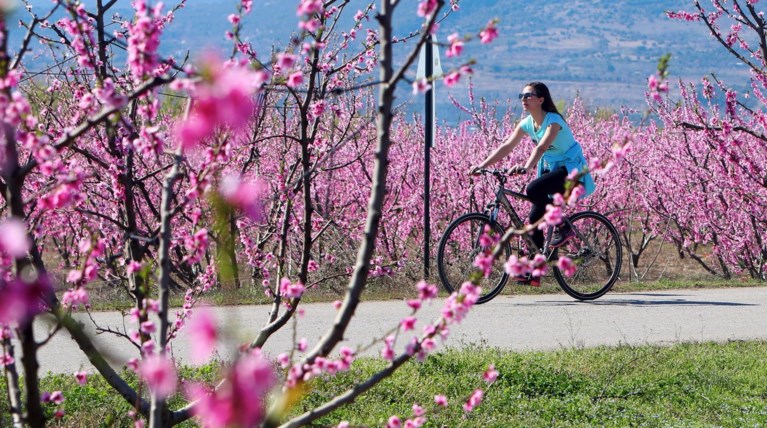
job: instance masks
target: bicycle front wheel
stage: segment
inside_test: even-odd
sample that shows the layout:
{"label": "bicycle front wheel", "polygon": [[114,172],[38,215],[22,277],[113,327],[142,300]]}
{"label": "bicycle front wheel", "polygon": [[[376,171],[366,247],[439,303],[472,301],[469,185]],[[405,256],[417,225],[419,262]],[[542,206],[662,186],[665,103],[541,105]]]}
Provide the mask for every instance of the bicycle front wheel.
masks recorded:
{"label": "bicycle front wheel", "polygon": [[561,288],[569,295],[580,300],[591,300],[599,298],[609,291],[619,277],[622,263],[622,250],[621,243],[617,230],[607,218],[595,212],[579,212],[570,217],[573,228],[576,232],[576,236],[554,251],[552,259],[556,260],[560,257],[567,257],[575,263],[576,269],[575,273],[569,277],[555,266],[552,271]]}
{"label": "bicycle front wheel", "polygon": [[452,222],[444,233],[439,244],[437,258],[437,263],[440,280],[445,288],[449,293],[460,290],[461,285],[465,282],[472,280],[482,288],[482,293],[477,303],[485,303],[501,292],[509,277],[504,271],[503,264],[508,258],[511,250],[508,243],[503,244],[502,254],[495,261],[488,276],[484,276],[473,264],[476,257],[489,247],[483,247],[480,239],[485,231],[485,227],[490,225],[491,237],[500,238],[504,233],[504,229],[496,222],[491,223],[490,219],[487,215],[480,213],[470,213],[460,217]]}

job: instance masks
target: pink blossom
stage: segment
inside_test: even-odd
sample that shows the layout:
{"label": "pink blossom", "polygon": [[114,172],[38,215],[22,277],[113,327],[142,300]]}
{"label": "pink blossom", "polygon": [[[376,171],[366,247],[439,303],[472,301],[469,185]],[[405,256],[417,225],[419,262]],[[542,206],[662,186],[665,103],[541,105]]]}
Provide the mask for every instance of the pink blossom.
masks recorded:
{"label": "pink blossom", "polygon": [[132,260],[126,264],[126,273],[131,274],[137,272],[138,272],[142,269],[142,265],[141,263],[137,261]]}
{"label": "pink blossom", "polygon": [[436,285],[427,283],[424,281],[420,281],[415,285],[419,293],[419,299],[425,301],[433,299],[438,296],[438,288]]}
{"label": "pink blossom", "polygon": [[484,29],[480,33],[480,40],[482,44],[486,44],[491,43],[494,39],[498,37],[498,33],[495,20],[490,20]]}
{"label": "pink blossom", "polygon": [[15,362],[14,358],[8,354],[3,354],[1,355],[0,356],[0,366],[4,366],[3,367],[11,365]]}
{"label": "pink blossom", "polygon": [[494,365],[490,364],[487,369],[483,374],[483,379],[488,383],[493,383],[497,378],[499,374]]}
{"label": "pink blossom", "polygon": [[317,13],[321,13],[323,9],[323,4],[322,0],[302,0],[297,10],[297,16],[305,15],[309,15]]}
{"label": "pink blossom", "polygon": [[384,347],[381,352],[381,357],[388,361],[393,361],[395,353],[393,347],[394,336],[387,336],[384,341]]}
{"label": "pink blossom", "polygon": [[283,278],[280,282],[280,294],[287,298],[300,298],[303,294],[305,290],[305,285],[298,283],[292,283],[288,278]]}
{"label": "pink blossom", "polygon": [[276,379],[270,362],[264,358],[260,350],[256,349],[240,357],[234,364],[226,370],[224,382],[214,390],[209,390],[200,384],[191,384],[186,389],[185,394],[190,400],[199,401],[193,411],[196,416],[200,418],[204,426],[213,427],[225,427],[236,426],[245,427],[256,426],[263,419],[265,412],[265,397],[275,383]]}
{"label": "pink blossom", "polygon": [[580,198],[584,196],[585,194],[585,190],[583,186],[581,185],[576,185],[572,190],[567,202],[569,206],[574,206]]}
{"label": "pink blossom", "polygon": [[423,416],[425,413],[425,409],[417,404],[413,404],[412,408],[413,412],[414,415],[418,417]]}
{"label": "pink blossom", "polygon": [[89,295],[84,287],[79,287],[74,289],[71,289],[63,293],[61,301],[62,306],[71,308],[76,311],[81,306],[88,308],[89,306]]}
{"label": "pink blossom", "polygon": [[202,141],[213,135],[218,127],[222,126],[237,130],[243,127],[251,118],[255,109],[255,104],[251,96],[258,90],[263,82],[263,76],[243,66],[233,65],[224,66],[216,56],[207,54],[201,64],[202,74],[206,78],[194,85],[191,90],[194,100],[188,119],[177,124],[175,131],[176,136],[185,150],[195,147]]}
{"label": "pink blossom", "polygon": [[407,302],[407,304],[411,309],[416,310],[420,309],[422,305],[421,300],[417,299],[409,299]]}
{"label": "pink blossom", "polygon": [[557,265],[558,269],[564,273],[568,277],[572,277],[576,273],[577,267],[575,263],[568,257],[560,256],[559,261],[558,259]]}
{"label": "pink blossom", "polygon": [[289,354],[285,353],[280,353],[277,358],[277,362],[279,363],[281,368],[287,368],[290,364],[290,358]]}
{"label": "pink blossom", "polygon": [[418,322],[416,318],[412,316],[408,316],[400,321],[400,325],[404,332],[405,331],[413,330],[416,322]]}
{"label": "pink blossom", "polygon": [[215,318],[211,309],[206,307],[200,307],[193,312],[188,322],[187,327],[189,331],[192,347],[191,357],[193,362],[197,364],[201,364],[207,361],[213,353],[218,336],[218,330]]}
{"label": "pink blossom", "polygon": [[422,78],[417,80],[412,84],[413,90],[413,94],[420,94],[425,92],[431,89],[432,85],[430,84],[426,78]]}
{"label": "pink blossom", "polygon": [[546,274],[548,267],[547,261],[545,256],[541,254],[536,254],[534,258],[530,263],[531,268],[530,273],[533,277],[540,277]]}
{"label": "pink blossom", "polygon": [[430,16],[435,10],[439,3],[435,0],[424,0],[419,3],[417,11],[417,16],[426,18]]}
{"label": "pink blossom", "polygon": [[321,27],[321,23],[317,18],[313,18],[308,20],[299,22],[298,27],[303,30],[314,33],[318,31]]}
{"label": "pink blossom", "polygon": [[529,273],[529,267],[526,259],[520,259],[515,255],[511,255],[504,265],[504,269],[507,274],[514,276],[521,276]]}
{"label": "pink blossom", "polygon": [[629,142],[623,145],[617,144],[612,147],[612,153],[616,163],[620,163],[626,156],[631,150],[631,146]]}
{"label": "pink blossom", "polygon": [[46,276],[40,275],[29,283],[19,278],[5,283],[0,288],[0,324],[6,324],[23,323],[29,320],[46,307],[45,305],[53,291],[50,283]]}
{"label": "pink blossom", "polygon": [[156,326],[154,322],[152,321],[146,321],[142,323],[140,327],[140,331],[145,334],[150,334],[155,332],[156,330]]}
{"label": "pink blossom", "polygon": [[463,50],[464,46],[463,41],[457,33],[452,33],[454,34],[449,35],[447,39],[450,44],[446,52],[446,55],[448,58],[460,56]]}
{"label": "pink blossom", "polygon": [[451,71],[453,72],[448,73],[443,79],[444,84],[448,87],[452,87],[459,82],[461,76],[459,72],[455,71]]}
{"label": "pink blossom", "polygon": [[493,264],[495,259],[491,253],[487,254],[483,253],[479,253],[475,258],[473,265],[478,268],[482,271],[485,278],[489,277],[492,272]]}
{"label": "pink blossom", "polygon": [[241,178],[233,175],[227,175],[221,180],[221,184],[219,190],[224,199],[236,208],[242,211],[250,218],[255,221],[260,221],[263,217],[263,205],[262,201],[266,191],[266,186],[262,181],[258,180],[243,181]]}
{"label": "pink blossom", "polygon": [[277,56],[277,60],[275,64],[275,68],[282,70],[288,70],[294,66],[296,62],[297,58],[295,55],[288,53],[278,53]]}
{"label": "pink blossom", "polygon": [[161,397],[166,398],[175,393],[177,386],[177,376],[174,364],[165,355],[156,354],[142,360],[139,364],[138,369],[138,373],[147,384],[152,391]]}
{"label": "pink blossom", "polygon": [[349,426],[350,426],[348,421],[341,421],[337,426],[336,428],[349,428]]}
{"label": "pink blossom", "polygon": [[386,425],[386,428],[401,428],[402,425],[401,420],[398,416],[394,415],[389,418]]}
{"label": "pink blossom", "polygon": [[288,76],[286,83],[287,86],[291,88],[296,88],[300,86],[300,85],[304,83],[304,77],[302,72],[301,71],[297,71],[292,73]]}
{"label": "pink blossom", "polygon": [[448,403],[447,397],[444,395],[435,395],[434,397],[434,401],[437,406],[443,407],[447,407]]}
{"label": "pink blossom", "polygon": [[27,234],[26,228],[23,221],[15,217],[9,217],[0,223],[0,250],[15,258],[19,258],[24,257],[31,247],[31,241]]}
{"label": "pink blossom", "polygon": [[483,397],[483,390],[479,389],[476,389],[467,401],[463,406],[464,411],[469,412],[473,411],[482,401]]}
{"label": "pink blossom", "polygon": [[547,204],[546,207],[546,211],[543,217],[544,221],[543,225],[552,226],[559,225],[562,221],[562,209],[558,206]]}
{"label": "pink blossom", "polygon": [[80,371],[75,373],[75,377],[76,381],[79,385],[85,385],[87,382],[87,373],[84,371]]}
{"label": "pink blossom", "polygon": [[56,405],[60,405],[64,400],[64,396],[62,391],[53,391],[48,398],[50,402]]}

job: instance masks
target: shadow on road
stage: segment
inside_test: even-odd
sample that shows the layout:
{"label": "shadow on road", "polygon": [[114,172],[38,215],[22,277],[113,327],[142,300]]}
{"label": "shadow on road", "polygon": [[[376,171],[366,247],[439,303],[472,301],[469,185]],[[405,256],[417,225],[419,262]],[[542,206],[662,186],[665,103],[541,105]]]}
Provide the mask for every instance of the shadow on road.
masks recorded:
{"label": "shadow on road", "polygon": [[[758,306],[758,304],[754,304],[738,302],[712,301],[688,300],[683,298],[667,299],[612,299],[609,297],[605,297],[598,300],[592,301],[580,301],[574,300],[570,302],[564,301],[539,301],[533,304],[527,304],[531,306],[542,304],[549,306],[591,305],[602,306],[668,306],[672,305],[685,306]],[[669,295],[665,296],[654,294],[653,297],[671,297],[675,295]]]}

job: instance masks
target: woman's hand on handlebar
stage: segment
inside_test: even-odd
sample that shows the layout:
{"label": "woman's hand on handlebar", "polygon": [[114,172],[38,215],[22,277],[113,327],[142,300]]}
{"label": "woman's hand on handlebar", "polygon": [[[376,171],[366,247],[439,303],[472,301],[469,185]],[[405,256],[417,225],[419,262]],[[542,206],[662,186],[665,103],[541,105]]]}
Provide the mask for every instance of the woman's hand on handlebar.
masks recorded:
{"label": "woman's hand on handlebar", "polygon": [[482,168],[478,165],[472,165],[469,170],[468,175],[479,175]]}
{"label": "woman's hand on handlebar", "polygon": [[513,165],[508,171],[509,175],[522,174],[527,174],[529,170],[522,165]]}

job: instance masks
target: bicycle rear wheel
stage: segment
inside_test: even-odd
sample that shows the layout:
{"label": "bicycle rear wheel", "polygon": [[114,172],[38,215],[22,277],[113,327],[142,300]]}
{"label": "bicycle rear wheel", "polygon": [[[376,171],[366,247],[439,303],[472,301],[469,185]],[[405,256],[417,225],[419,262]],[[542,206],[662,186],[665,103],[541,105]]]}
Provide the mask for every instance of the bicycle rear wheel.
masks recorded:
{"label": "bicycle rear wheel", "polygon": [[460,217],[452,222],[442,236],[438,248],[437,263],[440,280],[445,288],[449,293],[460,290],[461,285],[465,282],[472,280],[482,288],[482,293],[477,303],[485,303],[501,292],[509,277],[504,271],[503,264],[508,259],[511,249],[507,242],[504,246],[501,254],[494,262],[490,273],[486,278],[473,264],[475,257],[486,249],[480,243],[480,238],[484,232],[486,225],[491,225],[492,236],[498,238],[503,235],[504,229],[496,222],[491,223],[487,215],[480,213],[470,213]]}
{"label": "bicycle rear wheel", "polygon": [[586,211],[575,214],[569,218],[577,235],[554,251],[552,259],[556,260],[563,256],[570,258],[575,264],[577,269],[573,276],[568,277],[555,266],[552,271],[561,288],[569,295],[580,300],[591,300],[599,298],[609,291],[619,277],[622,263],[622,251],[621,242],[617,231],[610,221],[600,214]]}

